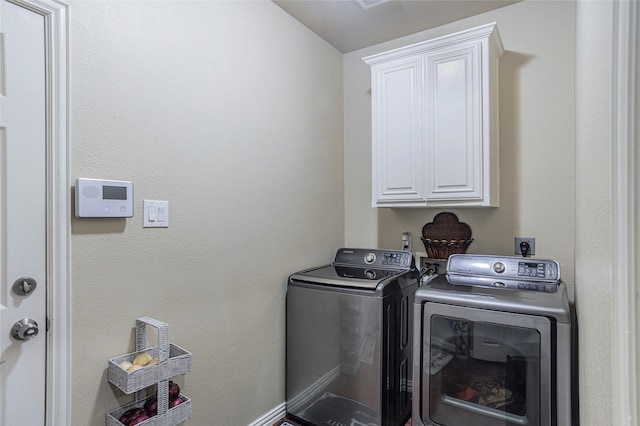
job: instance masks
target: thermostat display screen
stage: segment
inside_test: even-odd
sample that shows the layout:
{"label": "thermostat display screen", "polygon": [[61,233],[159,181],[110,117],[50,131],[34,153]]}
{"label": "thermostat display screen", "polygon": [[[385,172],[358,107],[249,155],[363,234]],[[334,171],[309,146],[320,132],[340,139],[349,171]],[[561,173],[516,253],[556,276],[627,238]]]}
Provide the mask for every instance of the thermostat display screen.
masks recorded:
{"label": "thermostat display screen", "polygon": [[104,185],[103,188],[103,199],[108,200],[127,200],[127,188],[124,186],[108,186]]}

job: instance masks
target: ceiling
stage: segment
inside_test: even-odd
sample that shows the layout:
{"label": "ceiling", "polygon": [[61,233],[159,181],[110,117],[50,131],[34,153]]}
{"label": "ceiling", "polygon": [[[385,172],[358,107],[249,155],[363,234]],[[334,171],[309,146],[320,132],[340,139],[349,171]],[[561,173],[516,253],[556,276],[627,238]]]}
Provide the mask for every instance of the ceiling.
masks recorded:
{"label": "ceiling", "polygon": [[[522,0],[358,0],[272,0],[280,7],[341,52],[346,53],[442,25],[515,3]],[[358,1],[368,5],[366,9]]]}

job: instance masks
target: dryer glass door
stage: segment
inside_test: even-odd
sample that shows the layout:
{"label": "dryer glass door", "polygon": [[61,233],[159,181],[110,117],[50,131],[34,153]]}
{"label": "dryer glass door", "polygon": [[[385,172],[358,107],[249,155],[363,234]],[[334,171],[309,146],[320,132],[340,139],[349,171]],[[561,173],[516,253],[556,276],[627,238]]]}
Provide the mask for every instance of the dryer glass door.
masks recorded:
{"label": "dryer glass door", "polygon": [[425,303],[424,308],[422,382],[423,395],[422,414],[425,424],[491,426],[522,425],[551,425],[550,351],[551,323],[546,317],[534,316],[431,303]]}

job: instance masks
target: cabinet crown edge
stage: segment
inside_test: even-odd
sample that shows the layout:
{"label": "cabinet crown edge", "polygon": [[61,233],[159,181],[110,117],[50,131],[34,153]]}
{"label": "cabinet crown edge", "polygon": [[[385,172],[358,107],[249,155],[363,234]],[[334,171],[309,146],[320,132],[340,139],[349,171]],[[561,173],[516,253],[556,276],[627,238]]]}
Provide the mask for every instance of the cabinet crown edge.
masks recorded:
{"label": "cabinet crown edge", "polygon": [[361,59],[370,66],[371,66],[406,55],[411,55],[424,52],[451,44],[455,44],[480,39],[488,38],[493,45],[498,57],[504,52],[504,47],[498,30],[497,23],[494,22],[469,29],[427,40],[404,46],[387,51],[367,56]]}

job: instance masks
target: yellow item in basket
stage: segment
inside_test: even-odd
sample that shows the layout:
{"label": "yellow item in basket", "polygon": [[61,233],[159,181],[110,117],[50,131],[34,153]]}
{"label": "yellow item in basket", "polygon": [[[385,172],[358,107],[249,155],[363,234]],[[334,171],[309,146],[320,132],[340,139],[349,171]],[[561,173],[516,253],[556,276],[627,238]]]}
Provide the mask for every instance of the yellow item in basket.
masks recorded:
{"label": "yellow item in basket", "polygon": [[134,359],[132,363],[135,365],[145,366],[146,365],[152,360],[151,356],[145,352],[146,353],[141,353],[137,355]]}
{"label": "yellow item in basket", "polygon": [[119,364],[120,368],[124,369],[125,371],[129,369],[133,364],[131,362],[124,360],[126,361],[123,361]]}

